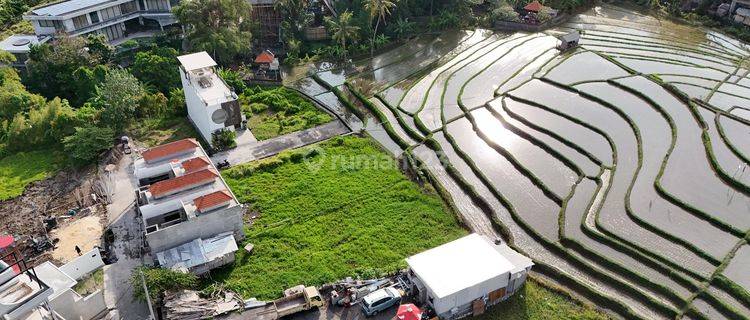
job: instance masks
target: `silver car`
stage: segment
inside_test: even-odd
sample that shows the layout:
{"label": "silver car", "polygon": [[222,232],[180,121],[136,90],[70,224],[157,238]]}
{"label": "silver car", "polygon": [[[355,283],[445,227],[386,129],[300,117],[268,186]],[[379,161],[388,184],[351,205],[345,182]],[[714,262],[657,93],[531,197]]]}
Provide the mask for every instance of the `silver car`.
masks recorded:
{"label": "silver car", "polygon": [[376,315],[380,312],[400,303],[401,299],[401,293],[396,289],[392,287],[388,287],[374,291],[363,298],[362,309],[367,317]]}

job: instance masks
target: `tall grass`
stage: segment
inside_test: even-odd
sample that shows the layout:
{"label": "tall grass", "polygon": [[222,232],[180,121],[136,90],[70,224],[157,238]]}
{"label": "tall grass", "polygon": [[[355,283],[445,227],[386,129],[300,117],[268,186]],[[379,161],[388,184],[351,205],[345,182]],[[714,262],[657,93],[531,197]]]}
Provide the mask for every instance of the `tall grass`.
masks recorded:
{"label": "tall grass", "polygon": [[247,230],[247,241],[255,245],[253,253],[249,255],[240,249],[235,264],[212,274],[212,279],[223,282],[246,297],[277,298],[284,288],[299,284],[316,285],[350,276],[371,277],[403,267],[405,257],[452,240],[467,233],[459,226],[455,217],[432,190],[420,187],[406,178],[394,161],[370,139],[350,136],[337,138],[312,147],[316,152],[311,153],[304,149],[294,153],[306,153],[306,158],[283,154],[265,161],[267,165],[260,166],[256,163],[235,167],[224,172],[226,180],[241,202],[249,204],[251,210],[261,215]]}
{"label": "tall grass", "polygon": [[49,150],[38,150],[40,151],[21,152],[10,155],[0,159],[0,201],[10,199],[21,195],[25,189],[30,183],[47,178],[55,172],[62,164],[62,158],[59,153]]}

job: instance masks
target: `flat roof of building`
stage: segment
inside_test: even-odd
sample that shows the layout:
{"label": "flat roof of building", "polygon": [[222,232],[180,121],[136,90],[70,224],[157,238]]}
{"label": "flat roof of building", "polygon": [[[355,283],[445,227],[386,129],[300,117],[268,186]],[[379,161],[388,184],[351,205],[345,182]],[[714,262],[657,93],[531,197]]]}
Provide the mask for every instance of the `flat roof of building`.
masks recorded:
{"label": "flat roof of building", "polygon": [[34,267],[37,277],[47,285],[53,289],[53,294],[49,297],[52,299],[66,290],[76,285],[77,281],[62,271],[50,261],[47,261],[35,267]]}
{"label": "flat roof of building", "polygon": [[12,53],[29,53],[31,45],[34,45],[45,42],[50,38],[48,37],[43,37],[41,38],[35,35],[12,35],[0,42],[0,49]]}
{"label": "flat roof of building", "polygon": [[[491,242],[479,234],[471,234],[464,237],[412,256],[406,259],[407,263],[411,269],[438,298],[445,297],[517,269],[513,262]],[[519,261],[513,256],[514,261]]]}
{"label": "flat roof of building", "polygon": [[199,52],[180,56],[176,57],[185,70],[189,71],[211,67],[218,65],[206,51]]}
{"label": "flat roof of building", "polygon": [[33,8],[30,11],[31,14],[39,16],[59,16],[103,4],[110,2],[115,2],[112,0],[67,0],[65,1],[61,1]]}

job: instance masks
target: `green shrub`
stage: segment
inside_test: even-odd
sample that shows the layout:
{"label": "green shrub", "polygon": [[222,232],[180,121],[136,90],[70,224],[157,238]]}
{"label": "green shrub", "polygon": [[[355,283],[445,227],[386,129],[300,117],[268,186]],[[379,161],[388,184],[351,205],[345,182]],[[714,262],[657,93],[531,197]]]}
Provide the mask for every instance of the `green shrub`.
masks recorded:
{"label": "green shrub", "polygon": [[146,298],[141,277],[142,272],[149,294],[152,300],[158,297],[162,293],[166,291],[189,289],[195,289],[198,285],[198,278],[194,275],[190,273],[184,273],[162,268],[150,268],[143,266],[132,270],[130,281],[133,289],[133,298],[140,301],[145,301]]}
{"label": "green shrub", "polygon": [[216,131],[212,133],[212,145],[216,150],[221,151],[236,147],[236,141],[235,143],[236,136],[236,132],[231,130],[222,129]]}

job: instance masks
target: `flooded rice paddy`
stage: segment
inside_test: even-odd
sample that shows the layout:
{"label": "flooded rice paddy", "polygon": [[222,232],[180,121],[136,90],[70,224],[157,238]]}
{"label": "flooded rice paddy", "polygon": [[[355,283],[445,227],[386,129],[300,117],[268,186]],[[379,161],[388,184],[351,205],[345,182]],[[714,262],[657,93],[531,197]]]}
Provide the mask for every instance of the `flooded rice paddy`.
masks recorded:
{"label": "flooded rice paddy", "polygon": [[[537,273],[625,318],[656,319],[740,319],[750,317],[750,252],[746,240],[750,226],[750,87],[746,62],[750,55],[749,46],[717,32],[680,24],[605,4],[574,17],[557,28],[540,33],[502,33],[485,30],[458,31],[422,36],[374,57],[345,64],[321,63],[290,71],[298,80],[291,84],[337,114],[355,130],[364,129],[394,155],[409,154],[450,197],[467,229],[493,236],[502,236],[510,245],[534,259]],[[359,119],[326,87],[338,87],[354,101],[344,82],[362,90],[382,116]],[[557,36],[573,30],[583,31],[579,48],[566,52],[555,50]],[[318,74],[321,84],[304,75],[309,71]]]}

